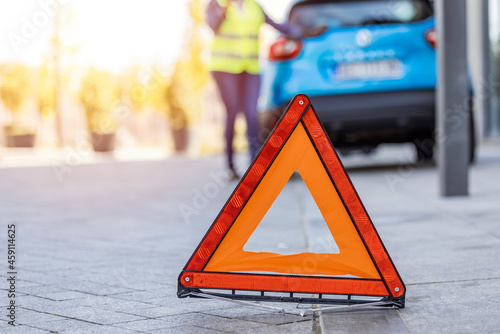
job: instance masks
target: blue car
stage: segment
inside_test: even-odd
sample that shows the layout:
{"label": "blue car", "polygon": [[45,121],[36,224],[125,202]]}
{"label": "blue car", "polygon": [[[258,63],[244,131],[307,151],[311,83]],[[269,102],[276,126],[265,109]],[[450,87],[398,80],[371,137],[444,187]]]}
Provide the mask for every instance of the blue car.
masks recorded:
{"label": "blue car", "polygon": [[333,144],[342,151],[359,150],[370,152],[380,143],[414,142],[418,159],[427,159],[433,156],[435,119],[436,59],[436,37],[433,5],[429,0],[305,0],[295,2],[289,12],[288,21],[309,30],[322,26],[326,27],[320,35],[298,41],[282,36],[271,46],[267,63],[264,67],[263,84],[260,101],[266,137],[293,96],[301,92],[308,95]]}

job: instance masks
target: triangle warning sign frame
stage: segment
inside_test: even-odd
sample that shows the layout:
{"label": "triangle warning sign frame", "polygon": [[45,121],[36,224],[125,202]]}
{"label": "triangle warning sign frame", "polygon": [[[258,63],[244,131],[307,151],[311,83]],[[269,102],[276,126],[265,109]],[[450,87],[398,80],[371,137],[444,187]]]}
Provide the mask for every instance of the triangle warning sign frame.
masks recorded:
{"label": "triangle warning sign frame", "polygon": [[[406,288],[398,272],[316,114],[307,96],[301,94],[294,97],[267,140],[185,266],[178,278],[178,298],[207,296],[229,298],[235,300],[276,301],[304,303],[342,304],[346,305],[376,303],[380,306],[391,306],[404,307]],[[286,255],[264,252],[246,252],[243,247],[285,185],[294,171],[299,171],[340,249],[338,254],[305,253]]]}

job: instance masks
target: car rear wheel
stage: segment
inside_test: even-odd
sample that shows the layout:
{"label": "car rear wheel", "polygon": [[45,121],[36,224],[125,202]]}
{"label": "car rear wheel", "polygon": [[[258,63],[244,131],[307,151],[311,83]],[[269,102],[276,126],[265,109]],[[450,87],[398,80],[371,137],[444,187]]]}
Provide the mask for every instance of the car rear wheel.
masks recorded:
{"label": "car rear wheel", "polygon": [[[420,162],[432,160],[434,153],[436,145],[434,139],[426,138],[428,139],[419,139],[414,142],[415,147],[418,161]],[[473,107],[473,101],[472,97],[469,101],[469,112],[468,116],[469,128],[469,157],[469,164],[473,164],[475,162],[476,154],[476,146],[475,129]]]}
{"label": "car rear wheel", "polygon": [[470,132],[469,139],[469,163],[472,164],[475,162],[476,145],[475,130],[474,116],[473,107],[473,100],[472,97],[469,101],[469,128]]}
{"label": "car rear wheel", "polygon": [[[428,139],[427,140],[419,141],[414,142],[418,162],[422,162],[431,161],[433,158],[435,145],[434,140]],[[421,144],[426,142],[431,143],[432,141],[432,144],[428,145]]]}

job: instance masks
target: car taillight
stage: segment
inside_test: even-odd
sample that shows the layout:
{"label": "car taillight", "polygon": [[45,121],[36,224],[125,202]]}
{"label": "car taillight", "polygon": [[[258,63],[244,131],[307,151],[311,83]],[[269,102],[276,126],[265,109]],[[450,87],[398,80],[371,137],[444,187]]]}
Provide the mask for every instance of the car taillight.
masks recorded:
{"label": "car taillight", "polygon": [[279,39],[270,47],[268,59],[272,61],[281,60],[288,60],[293,58],[299,55],[302,49],[302,42],[300,41],[291,40],[283,37]]}
{"label": "car taillight", "polygon": [[431,46],[435,49],[437,46],[437,34],[434,28],[427,31],[426,30],[425,37],[426,41],[428,42],[430,46]]}

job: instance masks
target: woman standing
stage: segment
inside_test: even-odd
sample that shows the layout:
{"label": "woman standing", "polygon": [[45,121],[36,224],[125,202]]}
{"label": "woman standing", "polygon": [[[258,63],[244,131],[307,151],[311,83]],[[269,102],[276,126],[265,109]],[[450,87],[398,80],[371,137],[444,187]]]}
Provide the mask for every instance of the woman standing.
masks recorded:
{"label": "woman standing", "polygon": [[211,46],[212,56],[209,66],[218,88],[227,113],[225,132],[227,166],[233,180],[239,178],[234,166],[233,151],[234,124],[238,111],[243,111],[246,119],[247,127],[247,135],[251,159],[255,158],[260,147],[257,107],[260,85],[259,50],[259,34],[261,25],[266,22],[284,34],[294,38],[301,38],[301,27],[287,24],[277,24],[271,20],[254,0],[210,0],[207,11],[207,22],[214,32],[214,39]]}

